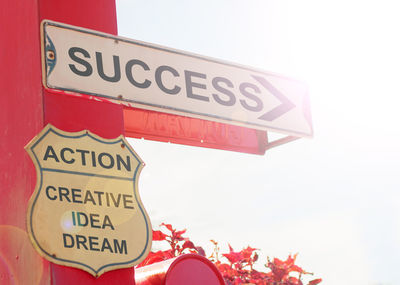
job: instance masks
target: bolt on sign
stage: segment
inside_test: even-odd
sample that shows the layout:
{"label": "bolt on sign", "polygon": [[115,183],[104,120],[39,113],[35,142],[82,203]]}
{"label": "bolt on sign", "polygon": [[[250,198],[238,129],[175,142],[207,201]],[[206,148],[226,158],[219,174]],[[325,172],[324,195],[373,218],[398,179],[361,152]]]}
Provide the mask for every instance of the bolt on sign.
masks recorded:
{"label": "bolt on sign", "polygon": [[110,98],[134,107],[231,124],[262,130],[271,130],[299,137],[309,137],[313,135],[307,88],[303,83],[283,76],[215,59],[147,43],[137,41],[82,28],[49,21],[42,21],[42,43],[43,83],[46,88],[75,92]]}
{"label": "bolt on sign", "polygon": [[150,221],[138,193],[138,177],[144,164],[123,136],[113,139],[105,139],[87,131],[71,133],[62,131],[49,124],[27,145],[26,149],[34,163],[37,174],[37,184],[29,203],[27,214],[27,225],[29,236],[36,250],[44,257],[54,263],[79,268],[88,272],[95,276],[99,276],[104,272],[120,268],[131,267],[141,262],[147,255],[151,247],[152,229]]}

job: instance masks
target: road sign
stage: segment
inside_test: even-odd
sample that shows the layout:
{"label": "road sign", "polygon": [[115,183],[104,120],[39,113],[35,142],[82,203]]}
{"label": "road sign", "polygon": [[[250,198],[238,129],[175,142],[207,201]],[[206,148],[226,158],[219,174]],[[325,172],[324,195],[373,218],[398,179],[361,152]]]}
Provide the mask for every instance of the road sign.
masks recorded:
{"label": "road sign", "polygon": [[48,124],[26,147],[37,171],[37,182],[35,190],[30,200],[27,216],[28,233],[34,246],[41,255],[50,261],[59,264],[79,268],[97,276],[114,269],[131,267],[141,262],[147,255],[151,247],[152,233],[151,224],[138,193],[138,177],[144,164],[122,135],[116,139],[104,139],[86,131],[71,133],[62,131]]}
{"label": "road sign", "polygon": [[43,21],[42,26],[43,81],[45,87],[110,98],[135,107],[215,121],[264,130],[273,130],[296,136],[312,136],[313,132],[309,110],[307,88],[303,83],[286,77],[235,64],[160,46],[132,40],[78,27],[47,21]]}

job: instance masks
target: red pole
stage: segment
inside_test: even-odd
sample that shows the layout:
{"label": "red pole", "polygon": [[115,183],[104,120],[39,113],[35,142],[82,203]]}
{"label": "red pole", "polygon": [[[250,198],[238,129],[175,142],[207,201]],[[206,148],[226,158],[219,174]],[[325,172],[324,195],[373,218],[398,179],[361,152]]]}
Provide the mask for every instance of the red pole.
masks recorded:
{"label": "red pole", "polygon": [[[124,133],[123,110],[121,105],[100,102],[83,98],[64,95],[60,92],[54,94],[44,89],[44,124],[50,123],[59,128],[65,131],[78,131],[87,129],[102,137],[109,138],[114,138]],[[56,1],[52,0],[39,0],[39,12],[40,20],[47,19],[96,30],[117,35],[116,9],[114,0],[60,0]],[[88,273],[74,268],[51,264],[52,284],[94,284],[98,285],[103,284],[135,284],[134,277],[134,268],[123,269],[106,272],[97,279]]]}
{"label": "red pole", "polygon": [[2,156],[0,160],[0,284],[135,284],[133,268],[123,269],[107,272],[97,279],[82,270],[51,264],[39,256],[32,246],[26,232],[26,214],[28,201],[35,187],[36,175],[33,165],[23,147],[48,123],[66,131],[75,131],[87,129],[103,137],[114,138],[124,133],[123,111],[121,106],[102,102],[97,102],[62,94],[54,94],[44,89],[41,83],[40,26],[41,20],[48,19],[97,30],[117,35],[116,9],[114,0],[19,0],[17,1],[3,1],[0,18],[0,51],[0,82],[1,92],[0,131],[1,139],[0,148]]}
{"label": "red pole", "polygon": [[1,155],[0,164],[0,284],[49,284],[50,278],[48,263],[38,255],[31,245],[26,230],[26,212],[29,199],[34,189],[36,181],[36,174],[33,165],[23,147],[43,128],[42,90],[41,77],[38,10],[37,1],[29,0],[20,0],[18,1],[2,1],[0,12],[0,93],[0,151]]}

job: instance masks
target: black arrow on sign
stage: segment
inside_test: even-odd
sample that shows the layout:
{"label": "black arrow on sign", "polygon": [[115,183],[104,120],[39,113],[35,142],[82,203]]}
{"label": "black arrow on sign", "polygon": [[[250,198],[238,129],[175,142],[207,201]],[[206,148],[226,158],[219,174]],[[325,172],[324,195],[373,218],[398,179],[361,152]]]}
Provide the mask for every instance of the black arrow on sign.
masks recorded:
{"label": "black arrow on sign", "polygon": [[276,88],[264,78],[259,76],[253,75],[251,76],[256,80],[266,89],[279,100],[282,104],[269,111],[258,118],[259,119],[267,121],[272,121],[276,119],[289,111],[295,107],[297,106],[292,102],[285,96]]}

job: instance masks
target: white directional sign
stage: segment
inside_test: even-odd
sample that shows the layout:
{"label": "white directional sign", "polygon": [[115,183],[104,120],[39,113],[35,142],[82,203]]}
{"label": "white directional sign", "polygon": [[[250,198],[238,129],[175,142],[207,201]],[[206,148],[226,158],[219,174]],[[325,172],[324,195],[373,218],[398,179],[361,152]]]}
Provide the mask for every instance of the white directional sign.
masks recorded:
{"label": "white directional sign", "polygon": [[312,136],[313,132],[312,128],[307,89],[303,83],[286,77],[235,64],[172,49],[54,22],[43,21],[42,28],[43,74],[45,87],[105,97],[120,101],[135,107],[159,111],[265,130],[273,130],[295,136]]}

